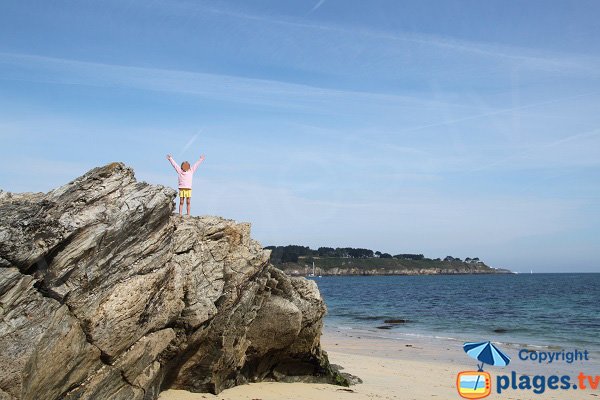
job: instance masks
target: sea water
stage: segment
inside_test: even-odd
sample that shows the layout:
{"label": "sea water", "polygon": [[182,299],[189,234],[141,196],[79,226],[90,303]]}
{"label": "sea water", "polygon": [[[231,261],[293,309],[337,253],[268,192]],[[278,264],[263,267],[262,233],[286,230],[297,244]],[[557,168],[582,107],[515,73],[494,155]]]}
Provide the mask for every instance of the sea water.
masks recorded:
{"label": "sea water", "polygon": [[[600,351],[600,274],[574,274],[529,274],[402,276],[350,276],[314,278],[328,307],[328,313],[325,319],[325,329],[365,330],[384,337],[399,338],[410,336],[427,336],[468,341],[481,341],[488,340],[513,344],[554,348],[576,348]],[[384,323],[385,319],[403,319],[405,323],[392,324]]]}

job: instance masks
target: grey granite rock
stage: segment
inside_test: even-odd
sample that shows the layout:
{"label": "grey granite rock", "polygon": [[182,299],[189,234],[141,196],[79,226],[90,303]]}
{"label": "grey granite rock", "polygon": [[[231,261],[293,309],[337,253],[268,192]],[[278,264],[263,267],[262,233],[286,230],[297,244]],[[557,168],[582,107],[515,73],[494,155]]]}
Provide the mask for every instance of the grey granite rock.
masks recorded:
{"label": "grey granite rock", "polygon": [[250,225],[216,217],[173,217],[175,190],[136,181],[132,170],[118,162],[92,170],[70,183],[48,193],[0,193],[0,398],[31,399],[155,399],[162,388],[170,387],[217,393],[231,386],[257,380],[314,381],[347,385],[348,381],[331,367],[319,341],[326,308],[314,282],[299,278],[290,278],[269,264],[269,252],[250,237]]}

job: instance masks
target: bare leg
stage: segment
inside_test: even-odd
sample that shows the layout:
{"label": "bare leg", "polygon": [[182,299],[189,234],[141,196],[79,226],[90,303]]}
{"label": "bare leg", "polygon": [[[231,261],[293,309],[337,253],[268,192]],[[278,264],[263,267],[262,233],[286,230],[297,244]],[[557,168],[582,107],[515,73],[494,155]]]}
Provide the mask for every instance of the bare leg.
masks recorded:
{"label": "bare leg", "polygon": [[183,207],[184,199],[183,197],[180,197],[179,210],[179,215],[182,216],[182,211]]}
{"label": "bare leg", "polygon": [[187,213],[188,217],[190,214],[191,200],[192,199],[188,197],[186,200],[187,200]]}

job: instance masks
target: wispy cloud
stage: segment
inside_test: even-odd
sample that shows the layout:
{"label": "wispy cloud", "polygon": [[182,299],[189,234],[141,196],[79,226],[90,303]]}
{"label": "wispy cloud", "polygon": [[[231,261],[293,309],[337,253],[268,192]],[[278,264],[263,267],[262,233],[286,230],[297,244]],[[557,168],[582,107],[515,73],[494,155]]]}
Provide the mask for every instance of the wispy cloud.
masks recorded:
{"label": "wispy cloud", "polygon": [[[462,123],[573,100],[599,94],[589,93],[559,97],[514,107],[494,108],[481,104],[446,103],[423,96],[419,97],[333,89],[262,79],[251,79],[236,76],[99,63],[26,54],[0,53],[0,69],[6,68],[0,80],[23,80],[71,85],[115,87],[132,87],[137,89],[189,95],[229,102],[251,104],[294,110],[309,110],[314,113],[339,114],[355,114],[355,107],[360,107],[362,115],[386,113],[390,114],[401,107],[435,114],[442,110],[452,116],[432,123],[415,125],[406,123],[393,134],[413,132]],[[186,150],[193,142],[181,151]],[[486,111],[480,112],[485,107]]]}
{"label": "wispy cloud", "polygon": [[78,85],[110,87],[132,87],[137,89],[190,95],[232,102],[263,105],[281,108],[310,109],[316,113],[333,104],[345,104],[352,103],[366,110],[370,107],[428,107],[434,109],[442,105],[455,109],[465,107],[460,104],[446,104],[432,99],[361,91],[341,90],[263,79],[254,79],[228,75],[100,63],[27,54],[0,53],[0,67],[7,67],[0,80],[21,80],[69,85]]}
{"label": "wispy cloud", "polygon": [[[204,12],[249,21],[255,21],[264,24],[291,27],[314,31],[329,32],[339,34],[346,38],[346,43],[351,43],[353,38],[359,37],[372,39],[378,41],[402,42],[434,48],[443,49],[460,54],[469,54],[495,60],[501,60],[510,62],[522,68],[564,74],[575,73],[586,73],[598,76],[599,72],[597,66],[600,62],[600,58],[586,54],[575,54],[546,51],[540,49],[489,42],[459,39],[452,37],[410,32],[393,32],[368,28],[359,28],[330,23],[311,23],[304,20],[275,15],[261,15],[224,8],[208,7],[201,5],[179,4],[174,8],[171,3],[157,3],[163,12],[189,16],[192,9],[197,16],[199,7]],[[326,0],[319,0],[310,12],[314,11],[323,5]]]}

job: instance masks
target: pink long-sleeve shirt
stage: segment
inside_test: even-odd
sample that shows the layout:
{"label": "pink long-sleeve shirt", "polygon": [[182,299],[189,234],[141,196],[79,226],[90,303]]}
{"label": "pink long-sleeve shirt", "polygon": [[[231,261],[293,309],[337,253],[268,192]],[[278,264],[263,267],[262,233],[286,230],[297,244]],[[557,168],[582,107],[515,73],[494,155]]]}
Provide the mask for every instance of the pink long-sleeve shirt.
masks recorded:
{"label": "pink long-sleeve shirt", "polygon": [[188,189],[192,189],[193,175],[198,166],[202,163],[203,159],[198,160],[196,163],[191,166],[190,170],[184,172],[180,167],[175,161],[172,157],[167,158],[178,174],[178,187],[181,189],[185,188]]}

